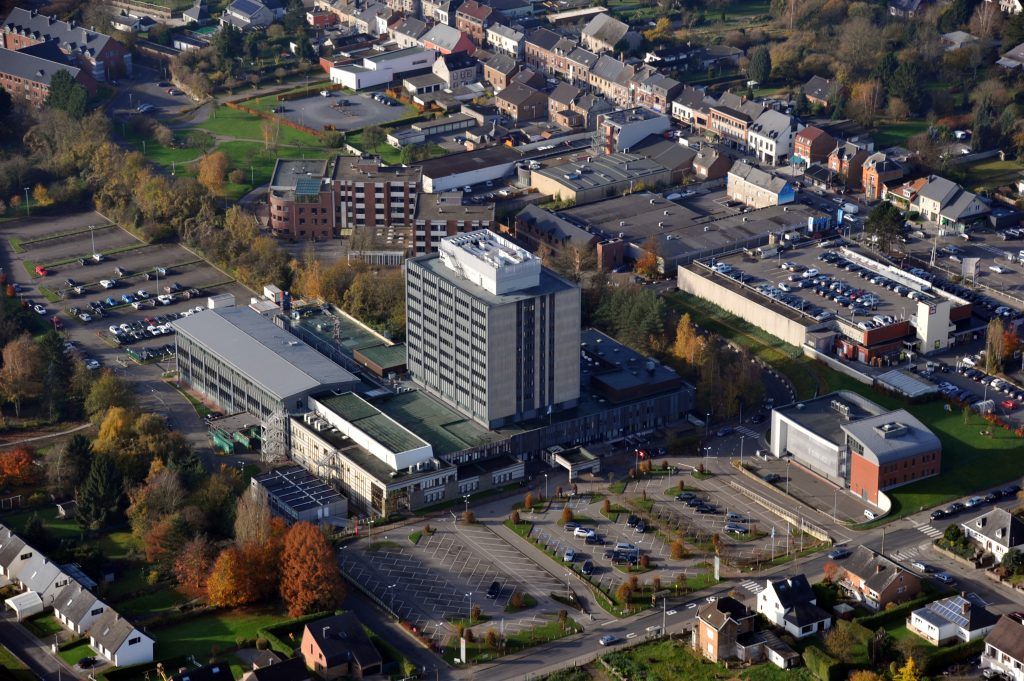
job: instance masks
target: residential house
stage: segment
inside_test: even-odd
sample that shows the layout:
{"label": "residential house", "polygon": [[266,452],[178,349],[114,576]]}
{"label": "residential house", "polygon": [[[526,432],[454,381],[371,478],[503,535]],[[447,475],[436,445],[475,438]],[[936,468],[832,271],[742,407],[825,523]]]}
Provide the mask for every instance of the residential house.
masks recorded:
{"label": "residential house", "polygon": [[740,160],[735,162],[729,170],[727,176],[727,194],[730,199],[740,202],[749,207],[757,209],[795,202],[795,191],[792,185],[786,180]]}
{"label": "residential house", "polygon": [[[941,35],[942,42],[945,47],[947,52],[961,49],[971,44],[978,42],[978,38],[964,31],[958,30]],[[1019,2],[1019,0],[1012,0],[1015,2]]]}
{"label": "residential house", "polygon": [[199,27],[205,26],[210,23],[212,19],[207,6],[204,0],[196,0],[192,7],[183,12],[183,21],[187,24],[192,23]]}
{"label": "residential house", "polygon": [[888,558],[863,545],[855,547],[850,557],[843,563],[839,584],[853,599],[873,610],[883,609],[890,603],[901,603],[915,598],[921,592],[921,583],[919,577]]}
{"label": "residential house", "polygon": [[516,59],[522,55],[525,41],[525,34],[513,28],[500,24],[494,24],[486,29],[486,45],[497,54],[504,54]]}
{"label": "residential house", "polygon": [[830,628],[832,616],[816,605],[816,596],[805,575],[801,574],[790,578],[767,579],[765,588],[757,594],[757,611],[774,624],[798,639],[822,633]]}
{"label": "residential house", "polygon": [[704,48],[688,43],[678,43],[671,45],[665,46],[646,52],[644,62],[660,69],[686,71],[688,67],[702,52]]}
{"label": "residential house", "polygon": [[827,163],[829,170],[836,174],[850,189],[856,190],[860,188],[863,177],[863,163],[870,154],[869,150],[860,144],[853,142],[846,142],[839,144],[830,152]]}
{"label": "residential house", "polygon": [[185,668],[177,673],[170,675],[169,681],[234,681],[234,677],[229,664],[217,661],[214,661],[208,664],[192,669]]}
{"label": "residential house", "polygon": [[639,43],[639,35],[631,32],[628,25],[607,13],[602,13],[594,16],[583,28],[580,38],[582,46],[591,51],[598,54],[605,52],[619,52],[619,44],[625,40],[630,43],[629,47]]}
{"label": "residential house", "polygon": [[633,103],[660,112],[671,114],[671,102],[683,90],[683,85],[677,81],[662,74],[653,67],[649,66],[643,66],[636,73],[630,83]]}
{"label": "residential house", "polygon": [[36,554],[35,549],[28,545],[19,537],[11,532],[5,526],[0,532],[0,576],[4,585],[15,582],[25,566]]}
{"label": "residential house", "polygon": [[735,659],[747,659],[744,655],[754,635],[757,613],[732,597],[726,596],[700,606],[697,612],[697,624],[693,636],[694,647],[706,658],[713,662]]}
{"label": "residential house", "polygon": [[748,128],[748,147],[758,159],[771,165],[777,165],[785,163],[793,152],[794,136],[804,125],[788,114],[769,109],[763,112]]}
{"label": "residential house", "polygon": [[670,130],[671,122],[668,116],[643,107],[631,107],[599,116],[598,128],[605,152],[609,154],[621,151],[627,151],[651,135],[661,136]]}
{"label": "residential house", "polygon": [[568,57],[578,45],[573,41],[545,28],[538,28],[527,36],[524,42],[524,57],[527,65],[548,75],[558,76],[564,79],[568,77],[569,71]]}
{"label": "residential house", "polygon": [[324,679],[335,679],[347,675],[357,679],[380,674],[382,669],[382,657],[362,628],[362,624],[351,611],[305,624],[300,649],[306,665]]}
{"label": "residential house", "polygon": [[1000,66],[1007,69],[1014,70],[1024,67],[1024,43],[1021,43],[1002,55],[1002,56],[996,63]]}
{"label": "residential house", "polygon": [[765,111],[764,106],[731,93],[724,93],[715,104],[709,108],[707,128],[711,133],[732,146],[742,151],[747,150],[749,125]]}
{"label": "residential house", "polygon": [[368,4],[362,11],[356,14],[351,23],[357,31],[376,36],[386,35],[392,18],[395,14],[394,10],[386,5],[378,2]]}
{"label": "residential house", "polygon": [[907,621],[907,629],[936,646],[944,645],[951,642],[968,642],[981,639],[995,627],[998,617],[987,610],[983,601],[973,594],[963,594],[937,600],[913,611]]}
{"label": "residential house", "polygon": [[[63,65],[70,63],[86,72],[92,81],[101,82],[131,74],[133,70],[132,54],[123,44],[107,35],[79,25],[74,21],[65,22],[41,13],[37,10],[16,7],[8,14],[0,30],[0,47],[6,50],[21,51],[27,48],[44,44],[57,48],[65,57],[58,62]],[[12,55],[5,53],[0,60],[0,73]],[[46,54],[30,51],[26,53],[46,57]],[[51,65],[48,70],[52,73],[58,70]]]}
{"label": "residential house", "polygon": [[862,185],[867,201],[875,201],[881,199],[884,187],[902,178],[905,172],[903,165],[883,152],[875,152],[866,158],[862,167]]}
{"label": "residential house", "polygon": [[1024,522],[1010,512],[997,507],[973,519],[961,524],[964,534],[982,550],[992,555],[998,564],[1010,550],[1024,550]]}
{"label": "residential house", "polygon": [[52,43],[40,43],[17,51],[0,50],[0,87],[8,93],[13,100],[23,102],[32,107],[40,109],[44,106],[48,97],[52,77],[60,71],[65,71],[91,95],[96,93],[97,85],[86,70],[77,67]]}
{"label": "residential house", "polygon": [[478,47],[486,44],[486,31],[494,23],[496,16],[495,10],[488,6],[480,4],[477,0],[465,0],[456,12],[456,28],[468,36]]}
{"label": "residential house", "polygon": [[631,90],[630,83],[635,72],[634,67],[626,64],[609,55],[602,55],[595,64],[589,74],[589,83],[591,87],[617,106],[624,107],[631,105]]}
{"label": "residential house", "polygon": [[989,212],[989,207],[980,197],[964,189],[956,183],[935,175],[927,177],[928,181],[918,192],[914,205],[925,219],[937,223],[941,226],[962,226]]}
{"label": "residential house", "polygon": [[810,78],[808,82],[803,85],[803,92],[809,103],[827,107],[834,103],[839,86],[835,81],[815,75]]}
{"label": "residential house", "polygon": [[708,69],[714,67],[726,68],[738,65],[740,58],[744,55],[743,51],[738,48],[727,45],[713,45],[705,48],[695,56],[699,61],[701,69]]}
{"label": "residential house", "polygon": [[797,165],[805,167],[815,163],[822,163],[826,161],[829,155],[836,145],[836,141],[827,132],[816,126],[807,126],[795,134],[793,141],[793,160]]}
{"label": "residential house", "polygon": [[487,59],[484,63],[483,72],[483,78],[486,83],[490,84],[495,91],[500,91],[506,88],[514,75],[520,70],[520,66],[516,60],[506,55],[500,54],[495,54]]}
{"label": "residential house", "polygon": [[269,7],[258,0],[233,0],[221,15],[220,22],[221,26],[229,25],[242,31],[259,28],[264,28],[270,25],[276,18],[274,12]]}
{"label": "residential house", "polygon": [[252,669],[244,672],[239,681],[311,681],[312,677],[306,666],[304,658],[300,656],[282,660],[275,653],[272,660],[267,654],[271,651],[264,651],[252,661]]}
{"label": "residential house", "polygon": [[433,74],[441,78],[447,88],[451,89],[477,82],[479,78],[479,63],[475,58],[464,52],[458,52],[453,54],[441,55],[434,63],[432,69]]}
{"label": "residential house", "polygon": [[534,204],[529,204],[515,216],[514,225],[515,240],[535,254],[544,245],[557,257],[574,249],[580,252],[586,252],[595,247],[598,240],[597,236]]}
{"label": "residential house", "polygon": [[671,104],[671,114],[674,119],[692,127],[696,130],[705,130],[708,125],[708,112],[715,101],[713,97],[708,96],[703,88],[696,88],[689,85],[684,85]]}
{"label": "residential house", "polygon": [[548,102],[548,120],[564,128],[574,128],[583,127],[578,114],[572,111],[572,104],[582,92],[577,86],[561,81],[549,95]]}
{"label": "residential house", "polygon": [[518,20],[530,17],[534,14],[534,9],[532,3],[527,0],[484,0],[484,4],[488,5],[502,16],[512,20]]}
{"label": "residential house", "polygon": [[454,27],[456,22],[456,13],[463,0],[422,0],[422,15],[425,21],[432,21]]}
{"label": "residential house", "polygon": [[564,77],[565,80],[575,85],[585,85],[589,83],[589,74],[592,67],[597,63],[600,56],[581,47],[575,47],[566,58],[568,68],[567,73]]}
{"label": "residential house", "polygon": [[336,14],[319,7],[315,7],[306,11],[306,23],[315,29],[326,29],[338,23],[338,18]]}
{"label": "residential house", "polygon": [[141,31],[147,31],[157,23],[150,17],[145,15],[139,16],[131,14],[126,10],[123,9],[111,19],[111,27],[116,31],[127,33],[137,33]]}
{"label": "residential house", "polygon": [[985,640],[985,648],[981,658],[981,667],[994,670],[1012,681],[1024,681],[1024,621],[1017,616],[1003,615],[996,624]]}
{"label": "residential house", "polygon": [[731,159],[724,155],[719,153],[713,146],[708,146],[699,150],[693,161],[693,167],[696,177],[702,180],[712,180],[721,178],[726,176],[733,163]]}
{"label": "residential house", "polygon": [[470,38],[465,34],[453,27],[440,23],[435,25],[422,36],[421,41],[424,48],[435,50],[441,55],[465,52],[471,55],[475,52],[476,47]]}
{"label": "residential house", "polygon": [[520,123],[547,117],[548,96],[543,92],[514,80],[507,87],[495,96],[495,104],[500,111],[516,123]]}
{"label": "residential house", "polygon": [[54,615],[60,623],[76,635],[84,635],[108,607],[88,590],[76,582],[72,582],[65,586],[53,601]]}
{"label": "residential house", "polygon": [[89,630],[90,646],[95,652],[114,666],[121,667],[153,662],[154,640],[136,628],[112,609],[108,608],[96,621]]}
{"label": "residential house", "polygon": [[[1024,4],[1019,0],[1000,0],[999,5],[1002,12],[1011,15],[1019,14],[1024,12]],[[993,0],[986,0],[991,1]]]}
{"label": "residential house", "polygon": [[422,42],[421,38],[427,33],[428,27],[425,22],[413,17],[403,17],[399,22],[389,27],[388,35],[391,40],[395,41],[399,48],[418,47],[422,47]]}
{"label": "residential house", "polygon": [[45,606],[51,605],[58,594],[72,581],[70,577],[62,571],[58,565],[49,561],[45,556],[38,552],[27,560],[16,579],[24,590],[38,593]]}
{"label": "residential house", "polygon": [[920,13],[925,4],[923,0],[888,0],[888,10],[890,15],[898,18],[911,19],[917,17]]}

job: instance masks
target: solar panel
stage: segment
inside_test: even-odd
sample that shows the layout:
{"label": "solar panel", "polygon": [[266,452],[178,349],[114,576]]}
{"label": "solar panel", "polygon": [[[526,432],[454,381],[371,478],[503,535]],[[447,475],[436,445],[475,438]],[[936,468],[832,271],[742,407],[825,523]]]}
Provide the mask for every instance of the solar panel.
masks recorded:
{"label": "solar panel", "polygon": [[969,624],[969,619],[963,613],[964,606],[970,603],[961,596],[955,596],[949,598],[934,602],[927,607],[948,621],[953,623],[962,628],[967,628]]}

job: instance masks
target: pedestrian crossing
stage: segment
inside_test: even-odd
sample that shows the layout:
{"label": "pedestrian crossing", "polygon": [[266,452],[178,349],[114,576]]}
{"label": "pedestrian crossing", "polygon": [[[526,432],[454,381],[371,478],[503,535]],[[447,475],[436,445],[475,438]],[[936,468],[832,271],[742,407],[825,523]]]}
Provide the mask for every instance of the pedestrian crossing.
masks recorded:
{"label": "pedestrian crossing", "polygon": [[760,433],[757,432],[747,427],[740,425],[735,428],[736,432],[744,436],[752,438],[760,438]]}
{"label": "pedestrian crossing", "polygon": [[930,525],[915,525],[916,529],[932,539],[937,539],[943,535],[942,531]]}
{"label": "pedestrian crossing", "polygon": [[754,594],[757,594],[765,588],[764,585],[754,580],[746,580],[740,583],[740,587],[741,586],[749,591]]}
{"label": "pedestrian crossing", "polygon": [[930,542],[925,542],[916,546],[906,547],[896,551],[891,554],[891,557],[898,562],[909,562],[922,556],[924,551],[930,546]]}

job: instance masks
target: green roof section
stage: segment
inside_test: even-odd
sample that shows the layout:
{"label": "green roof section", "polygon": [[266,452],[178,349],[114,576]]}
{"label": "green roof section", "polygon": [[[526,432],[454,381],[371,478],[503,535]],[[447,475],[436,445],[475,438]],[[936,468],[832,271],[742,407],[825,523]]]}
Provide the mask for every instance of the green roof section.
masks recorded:
{"label": "green roof section", "polygon": [[356,349],[358,353],[384,370],[405,365],[407,361],[407,353],[406,346],[402,344],[387,345],[382,344]]}
{"label": "green roof section", "polygon": [[433,446],[435,456],[448,454],[502,439],[507,436],[497,432],[489,431],[421,391],[412,391],[391,397],[381,403],[387,414]]}
{"label": "green roof section", "polygon": [[353,393],[345,393],[340,395],[315,396],[324,406],[334,412],[353,425],[361,430],[392,452],[399,453],[427,446],[428,442],[415,435],[405,428],[395,428],[397,419],[393,419],[371,404]]}

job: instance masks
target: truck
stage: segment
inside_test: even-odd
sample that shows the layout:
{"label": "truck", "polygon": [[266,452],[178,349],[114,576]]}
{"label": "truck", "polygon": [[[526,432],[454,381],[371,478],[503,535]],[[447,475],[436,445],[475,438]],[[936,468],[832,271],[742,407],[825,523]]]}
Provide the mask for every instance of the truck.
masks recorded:
{"label": "truck", "polygon": [[842,209],[845,214],[854,215],[858,214],[859,210],[858,206],[852,203],[847,202],[843,204]]}

